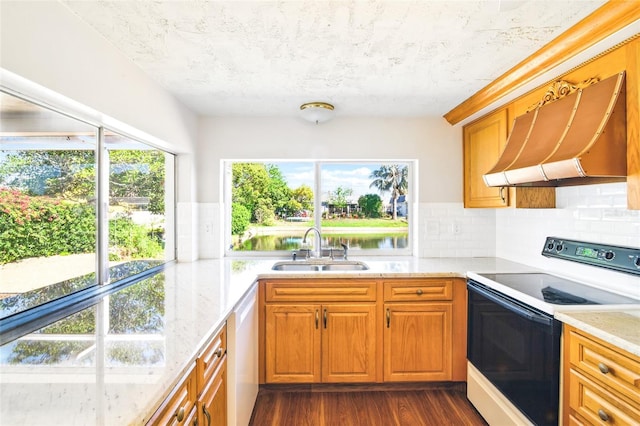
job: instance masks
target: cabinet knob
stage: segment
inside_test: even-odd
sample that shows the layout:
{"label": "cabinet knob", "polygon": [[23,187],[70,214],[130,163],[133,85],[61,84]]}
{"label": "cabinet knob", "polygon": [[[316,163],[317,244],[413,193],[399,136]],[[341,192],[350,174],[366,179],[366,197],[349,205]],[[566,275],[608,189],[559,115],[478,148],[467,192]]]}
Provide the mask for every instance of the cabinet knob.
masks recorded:
{"label": "cabinet knob", "polygon": [[599,363],[598,366],[599,370],[604,374],[608,374],[609,372],[609,368],[603,363]]}
{"label": "cabinet knob", "polygon": [[419,297],[420,296],[423,294],[423,290],[421,289],[417,289],[416,293]]}
{"label": "cabinet knob", "polygon": [[599,409],[598,411],[598,415],[600,418],[602,420],[606,422],[610,421],[609,420],[609,416],[603,409]]}
{"label": "cabinet knob", "polygon": [[185,415],[185,408],[181,406],[175,414],[176,419],[179,423],[180,422],[184,419]]}
{"label": "cabinet knob", "polygon": [[223,354],[223,350],[222,348],[218,348],[215,353],[215,355],[219,358],[221,358]]}

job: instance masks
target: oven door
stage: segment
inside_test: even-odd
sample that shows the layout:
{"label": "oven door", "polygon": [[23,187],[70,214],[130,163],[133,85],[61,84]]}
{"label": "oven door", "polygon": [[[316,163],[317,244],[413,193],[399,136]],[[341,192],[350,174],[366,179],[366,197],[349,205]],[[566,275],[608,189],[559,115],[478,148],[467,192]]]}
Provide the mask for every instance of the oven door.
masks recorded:
{"label": "oven door", "polygon": [[468,360],[520,410],[534,423],[540,425],[558,425],[560,344],[561,323],[549,315],[521,303],[470,279],[467,286],[469,291],[468,304]]}

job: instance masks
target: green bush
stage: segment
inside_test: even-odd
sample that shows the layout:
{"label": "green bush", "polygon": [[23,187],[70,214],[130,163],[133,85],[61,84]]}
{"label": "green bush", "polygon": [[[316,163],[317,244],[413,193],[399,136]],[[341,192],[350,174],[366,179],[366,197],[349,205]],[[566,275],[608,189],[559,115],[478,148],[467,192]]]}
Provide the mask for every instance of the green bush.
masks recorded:
{"label": "green bush", "polygon": [[377,218],[381,217],[382,207],[382,201],[380,197],[376,194],[367,194],[362,196],[358,198],[358,203],[364,216],[371,218]]}
{"label": "green bush", "polygon": [[47,197],[32,197],[14,189],[0,188],[0,264],[9,263],[24,258],[76,253],[90,253],[95,251],[95,237],[96,231],[94,206],[89,204],[83,204],[61,201]]}
{"label": "green bush", "polygon": [[232,207],[231,228],[232,235],[239,235],[243,233],[248,227],[250,222],[251,216],[251,212],[243,205],[239,203],[232,203]]}
{"label": "green bush", "polygon": [[149,235],[149,229],[145,226],[134,223],[130,218],[124,216],[113,219],[109,221],[109,259],[113,261],[121,260],[140,259],[152,259],[161,256],[164,252],[161,244],[156,239]]}
{"label": "green bush", "polygon": [[[0,188],[0,264],[10,263],[24,258],[85,253],[94,253],[96,249],[96,218],[95,209],[92,204],[80,204],[39,196],[29,196],[16,189]],[[110,260],[124,260],[161,257],[164,251],[161,243],[146,226],[136,224],[126,216],[109,221]]]}

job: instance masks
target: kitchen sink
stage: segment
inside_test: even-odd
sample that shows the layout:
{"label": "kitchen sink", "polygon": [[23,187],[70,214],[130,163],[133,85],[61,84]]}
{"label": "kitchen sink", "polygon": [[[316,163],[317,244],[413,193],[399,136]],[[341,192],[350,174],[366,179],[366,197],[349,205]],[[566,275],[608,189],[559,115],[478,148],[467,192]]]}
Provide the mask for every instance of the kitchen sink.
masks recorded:
{"label": "kitchen sink", "polygon": [[271,269],[277,271],[310,271],[314,272],[325,271],[359,271],[368,270],[369,268],[366,263],[358,261],[348,261],[342,260],[338,261],[332,260],[323,260],[315,260],[292,261],[281,261],[274,264]]}

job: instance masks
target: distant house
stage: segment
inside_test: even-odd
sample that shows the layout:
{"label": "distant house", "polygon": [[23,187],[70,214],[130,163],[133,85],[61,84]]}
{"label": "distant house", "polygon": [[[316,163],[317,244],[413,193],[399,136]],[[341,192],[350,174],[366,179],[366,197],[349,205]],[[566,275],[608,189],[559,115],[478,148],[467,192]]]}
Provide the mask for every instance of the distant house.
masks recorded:
{"label": "distant house", "polygon": [[[398,217],[407,217],[408,209],[408,205],[407,200],[405,195],[400,195],[396,203],[396,211]],[[392,215],[393,209],[393,198],[390,198],[386,210],[387,214]]]}

